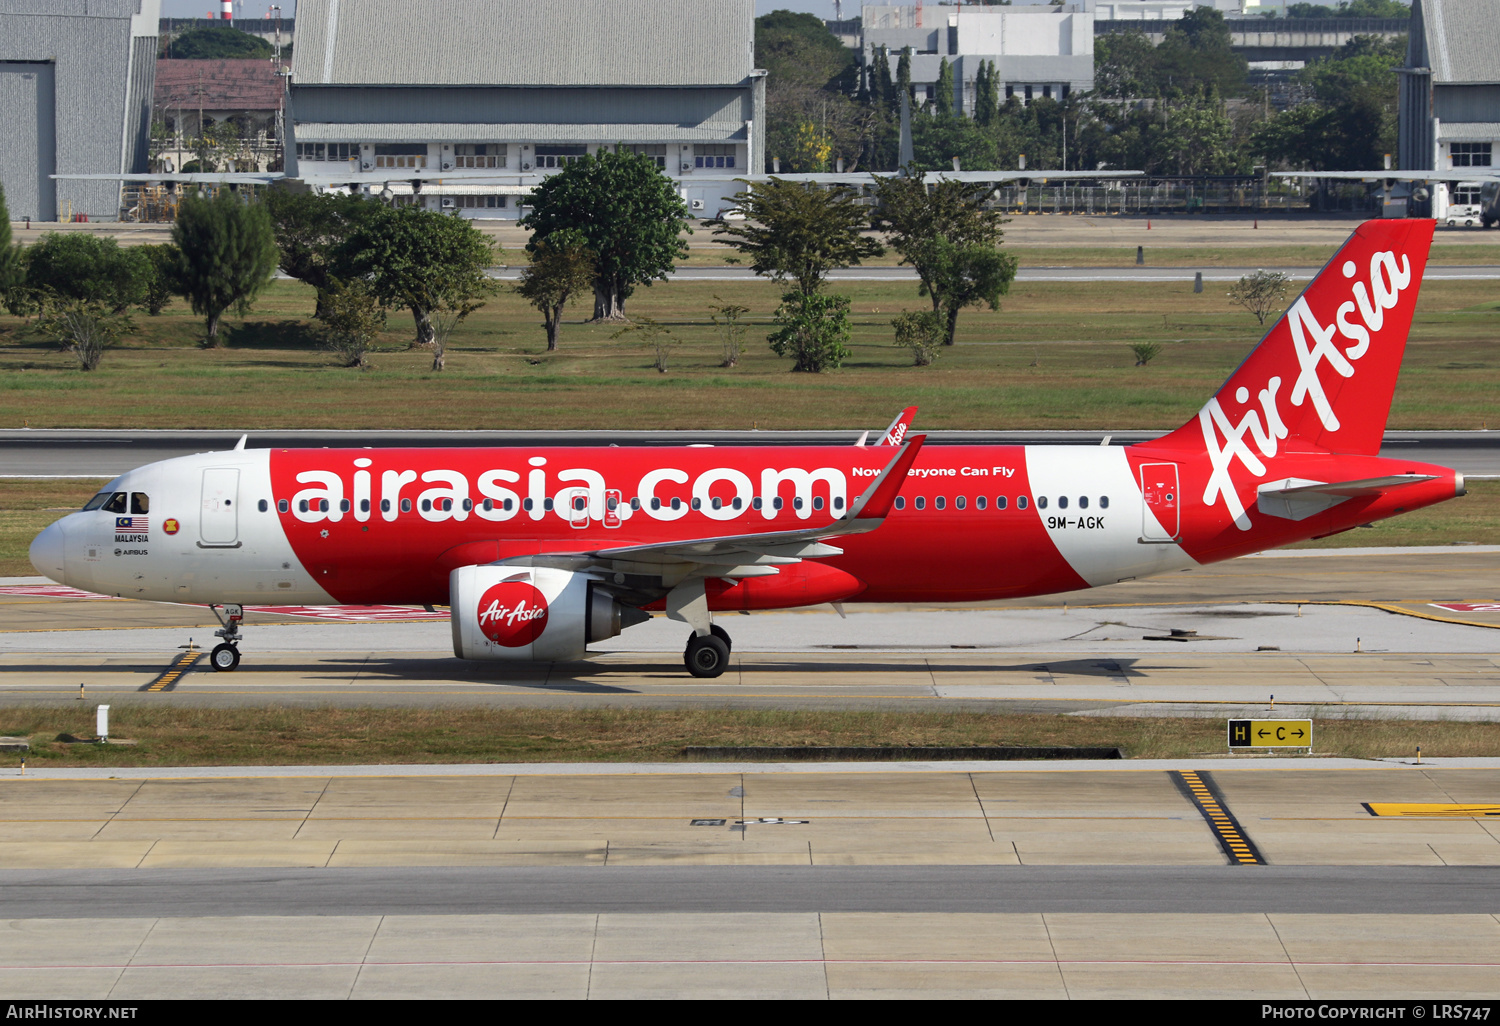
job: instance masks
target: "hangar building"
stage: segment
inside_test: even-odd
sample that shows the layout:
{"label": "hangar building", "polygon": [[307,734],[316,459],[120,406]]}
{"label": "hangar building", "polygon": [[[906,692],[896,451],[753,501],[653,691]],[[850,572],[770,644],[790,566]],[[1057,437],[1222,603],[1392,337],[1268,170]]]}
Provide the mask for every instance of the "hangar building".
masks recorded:
{"label": "hangar building", "polygon": [[1465,168],[1491,170],[1500,140],[1500,21],[1494,0],[1413,0],[1406,67],[1400,70],[1398,155],[1401,170],[1452,171],[1452,181],[1438,185],[1432,195],[1432,217],[1446,217],[1449,205],[1479,203],[1479,183],[1462,180]]}
{"label": "hangar building", "polygon": [[[287,115],[287,172],[294,176],[343,170],[394,192],[395,201],[489,217],[519,217],[515,203],[544,175],[588,153],[618,147],[651,156],[703,217],[716,215],[737,188],[724,177],[761,172],[764,164],[764,73],[754,70],[754,0],[575,0],[543,5],[530,0],[444,0],[426,5],[416,17],[409,0],[300,0]],[[399,180],[378,184],[404,169],[496,171],[493,182],[425,183],[419,196]],[[720,181],[693,185],[710,174]]]}
{"label": "hangar building", "polygon": [[160,0],[0,0],[0,173],[11,218],[52,221],[81,213],[96,221],[118,218],[120,190],[119,182],[51,180],[55,173],[116,174],[148,171],[147,164]]}

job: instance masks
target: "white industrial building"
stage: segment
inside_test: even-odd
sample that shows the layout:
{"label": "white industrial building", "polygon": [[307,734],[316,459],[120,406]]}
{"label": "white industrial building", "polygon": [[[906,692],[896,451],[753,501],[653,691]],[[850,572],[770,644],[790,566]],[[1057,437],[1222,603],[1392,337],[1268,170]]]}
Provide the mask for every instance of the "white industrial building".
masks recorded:
{"label": "white industrial building", "polygon": [[0,0],[0,175],[12,219],[58,220],[84,216],[91,220],[115,220],[120,212],[119,181],[56,180],[54,174],[117,175],[147,170],[160,0]]}
{"label": "white industrial building", "polygon": [[1413,0],[1406,67],[1398,70],[1400,76],[1398,153],[1401,170],[1429,170],[1452,173],[1450,178],[1433,185],[1431,216],[1445,218],[1451,204],[1478,204],[1480,183],[1463,177],[1466,170],[1492,171],[1500,141],[1500,21],[1495,0]]}
{"label": "white industrial building", "polygon": [[[291,176],[347,172],[352,180],[393,192],[395,201],[495,218],[521,217],[517,204],[541,176],[585,155],[621,148],[651,156],[700,216],[713,216],[732,204],[733,176],[761,172],[764,164],[764,73],[754,69],[754,0],[571,0],[547,5],[524,0],[431,0],[415,18],[409,0],[300,0],[287,115],[287,171]],[[419,170],[465,172],[469,180],[424,182],[418,190],[392,173]],[[479,181],[476,171],[493,171]]]}
{"label": "white industrial building", "polygon": [[903,48],[911,47],[912,81],[919,99],[935,100],[941,62],[946,60],[954,72],[955,109],[972,112],[976,98],[975,82],[982,62],[993,62],[999,75],[1001,102],[1013,95],[1025,103],[1040,97],[1062,100],[1075,91],[1090,91],[1094,85],[1094,14],[1084,10],[1081,2],[1056,6],[966,7],[869,5],[862,7],[862,60],[872,68],[877,51],[886,48],[893,77]]}

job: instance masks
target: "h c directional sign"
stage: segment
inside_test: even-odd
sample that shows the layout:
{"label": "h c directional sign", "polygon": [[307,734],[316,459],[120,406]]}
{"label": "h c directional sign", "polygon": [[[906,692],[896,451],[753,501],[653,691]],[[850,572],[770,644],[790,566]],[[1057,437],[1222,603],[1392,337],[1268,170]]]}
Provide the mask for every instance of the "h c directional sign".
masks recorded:
{"label": "h c directional sign", "polygon": [[1312,720],[1228,720],[1228,747],[1232,749],[1272,747],[1312,748]]}

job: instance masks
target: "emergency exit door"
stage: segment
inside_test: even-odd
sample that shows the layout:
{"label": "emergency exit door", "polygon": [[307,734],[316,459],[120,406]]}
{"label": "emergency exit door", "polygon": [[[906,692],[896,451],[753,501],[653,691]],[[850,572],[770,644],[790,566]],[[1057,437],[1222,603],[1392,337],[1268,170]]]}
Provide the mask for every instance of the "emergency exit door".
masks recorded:
{"label": "emergency exit door", "polygon": [[1140,466],[1140,483],[1144,501],[1141,540],[1145,542],[1175,542],[1180,534],[1180,503],[1178,465],[1174,463],[1147,463]]}
{"label": "emergency exit door", "polygon": [[202,483],[200,519],[200,545],[211,547],[237,547],[238,483],[240,471],[236,468],[204,469]]}

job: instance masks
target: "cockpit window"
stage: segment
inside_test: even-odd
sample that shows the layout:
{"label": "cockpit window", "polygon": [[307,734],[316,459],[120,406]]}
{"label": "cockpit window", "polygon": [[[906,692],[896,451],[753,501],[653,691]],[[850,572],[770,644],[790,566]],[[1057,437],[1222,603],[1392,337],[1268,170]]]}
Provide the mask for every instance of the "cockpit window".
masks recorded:
{"label": "cockpit window", "polygon": [[148,514],[150,511],[150,503],[149,496],[145,493],[135,492],[131,494],[131,507],[130,512],[133,514]]}
{"label": "cockpit window", "polygon": [[117,492],[112,494],[106,502],[101,507],[105,512],[122,514],[127,512],[127,493],[123,492]]}
{"label": "cockpit window", "polygon": [[83,511],[90,511],[99,509],[112,498],[115,493],[111,492],[100,492],[91,498],[83,507]]}

